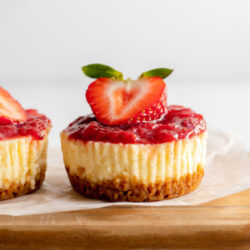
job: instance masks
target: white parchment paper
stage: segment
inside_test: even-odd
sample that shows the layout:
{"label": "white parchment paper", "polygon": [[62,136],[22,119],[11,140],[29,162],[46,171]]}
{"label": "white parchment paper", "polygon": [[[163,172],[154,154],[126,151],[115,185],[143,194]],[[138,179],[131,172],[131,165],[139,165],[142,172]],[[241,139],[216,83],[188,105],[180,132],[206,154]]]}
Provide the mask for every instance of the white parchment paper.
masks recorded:
{"label": "white parchment paper", "polygon": [[187,205],[196,205],[242,191],[250,188],[250,159],[237,136],[231,134],[218,131],[209,131],[207,161],[205,175],[199,188],[191,193],[179,198],[157,202],[143,203],[118,202],[114,203],[107,202],[86,198],[73,191],[67,177],[62,160],[62,155],[60,149],[50,149],[48,160],[48,168],[45,181],[41,189],[32,194],[10,200],[0,202],[0,214],[11,215],[24,215],[46,213],[78,210],[98,208],[102,207],[115,205],[152,206]]}

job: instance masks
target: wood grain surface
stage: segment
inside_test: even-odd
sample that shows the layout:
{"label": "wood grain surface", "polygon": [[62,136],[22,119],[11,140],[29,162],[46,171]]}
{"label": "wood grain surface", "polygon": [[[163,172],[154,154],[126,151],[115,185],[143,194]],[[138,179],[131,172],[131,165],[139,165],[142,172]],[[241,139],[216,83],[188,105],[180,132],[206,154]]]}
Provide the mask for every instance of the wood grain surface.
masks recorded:
{"label": "wood grain surface", "polygon": [[16,249],[124,249],[132,248],[149,249],[210,249],[250,249],[250,188],[249,190],[204,204],[197,206],[191,206],[183,207],[178,206],[160,207],[113,207],[82,211],[17,217],[9,216],[0,216],[0,248],[5,249],[9,248]]}

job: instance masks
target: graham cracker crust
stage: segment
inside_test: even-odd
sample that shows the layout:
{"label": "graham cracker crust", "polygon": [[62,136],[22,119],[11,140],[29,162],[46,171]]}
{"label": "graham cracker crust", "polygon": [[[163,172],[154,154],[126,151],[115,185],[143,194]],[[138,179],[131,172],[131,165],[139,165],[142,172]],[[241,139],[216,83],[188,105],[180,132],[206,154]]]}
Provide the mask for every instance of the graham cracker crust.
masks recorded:
{"label": "graham cracker crust", "polygon": [[35,187],[33,188],[31,187],[31,183],[29,182],[27,182],[23,184],[18,184],[14,182],[12,183],[11,184],[8,189],[0,189],[0,201],[17,197],[27,194],[31,193],[39,189],[43,182],[45,177],[46,168],[46,164],[44,164],[39,167],[39,170],[35,177]]}
{"label": "graham cracker crust", "polygon": [[168,179],[165,183],[160,182],[156,182],[155,184],[146,185],[141,183],[135,179],[131,181],[125,176],[120,176],[112,180],[108,180],[97,183],[93,183],[86,178],[80,178],[79,176],[70,174],[69,167],[66,166],[70,182],[75,191],[85,196],[98,199],[110,201],[119,201],[142,202],[147,202],[156,201],[175,198],[186,194],[192,191],[198,187],[204,175],[204,170],[202,166],[198,166],[197,171],[191,175],[184,176],[179,179]]}

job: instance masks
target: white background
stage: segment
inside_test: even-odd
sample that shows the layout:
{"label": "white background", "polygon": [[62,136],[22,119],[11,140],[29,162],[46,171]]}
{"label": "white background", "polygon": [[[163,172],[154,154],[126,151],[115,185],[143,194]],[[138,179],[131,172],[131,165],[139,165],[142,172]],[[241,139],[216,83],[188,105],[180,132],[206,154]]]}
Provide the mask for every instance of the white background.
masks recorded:
{"label": "white background", "polygon": [[232,130],[238,132],[242,137],[248,150],[250,150],[250,44],[250,1],[245,0],[136,0],[0,0],[0,84],[11,92],[26,108],[34,107],[45,113],[52,119],[54,126],[51,137],[51,145],[59,145],[58,132],[79,115],[91,112],[85,100],[84,93],[90,80],[81,73],[81,66],[90,63],[98,62],[110,65],[124,72],[125,76],[135,78],[143,71],[157,67],[169,67],[176,70],[167,81],[169,89],[169,103],[182,104],[192,107],[206,117],[209,128]]}

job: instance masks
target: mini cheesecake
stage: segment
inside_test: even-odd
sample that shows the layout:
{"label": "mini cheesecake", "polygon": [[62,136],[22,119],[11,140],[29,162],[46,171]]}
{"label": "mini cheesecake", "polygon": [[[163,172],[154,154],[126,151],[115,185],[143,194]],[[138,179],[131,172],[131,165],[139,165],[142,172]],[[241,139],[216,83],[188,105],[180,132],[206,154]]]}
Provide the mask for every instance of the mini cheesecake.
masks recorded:
{"label": "mini cheesecake", "polygon": [[203,178],[206,153],[207,129],[203,116],[188,108],[175,105],[167,106],[167,84],[162,80],[171,74],[173,70],[166,68],[154,69],[143,73],[135,80],[128,79],[124,80],[122,73],[106,65],[92,64],[82,67],[83,71],[87,76],[97,79],[89,85],[86,94],[86,98],[94,114],[80,117],[70,124],[61,134],[61,142],[64,161],[70,182],[74,190],[86,196],[111,201],[129,201],[136,202],[155,201],[173,198],[183,195],[197,188]]}
{"label": "mini cheesecake", "polygon": [[35,110],[24,110],[18,102],[12,98],[7,91],[0,87],[0,167],[0,200],[5,200],[33,192],[41,186],[45,177],[48,136],[51,126],[50,120],[44,115],[40,114]]}
{"label": "mini cheesecake", "polygon": [[47,149],[48,141],[48,135],[51,125],[49,119],[33,110],[27,110],[27,121],[20,123],[16,123],[5,125],[0,125],[0,163],[1,167],[0,172],[0,200],[12,198],[33,192],[41,186],[44,180],[46,168]]}
{"label": "mini cheesecake", "polygon": [[68,126],[61,134],[61,140],[65,166],[72,186],[77,192],[89,197],[102,199],[110,201],[131,201],[135,202],[150,201],[154,201],[173,198],[186,194],[198,187],[204,174],[204,169],[206,154],[207,130],[205,121],[202,115],[196,113],[190,109],[182,106],[171,105],[167,107],[168,111],[161,120],[130,125],[112,126],[104,125],[97,120],[94,115],[84,116],[77,119]]}

